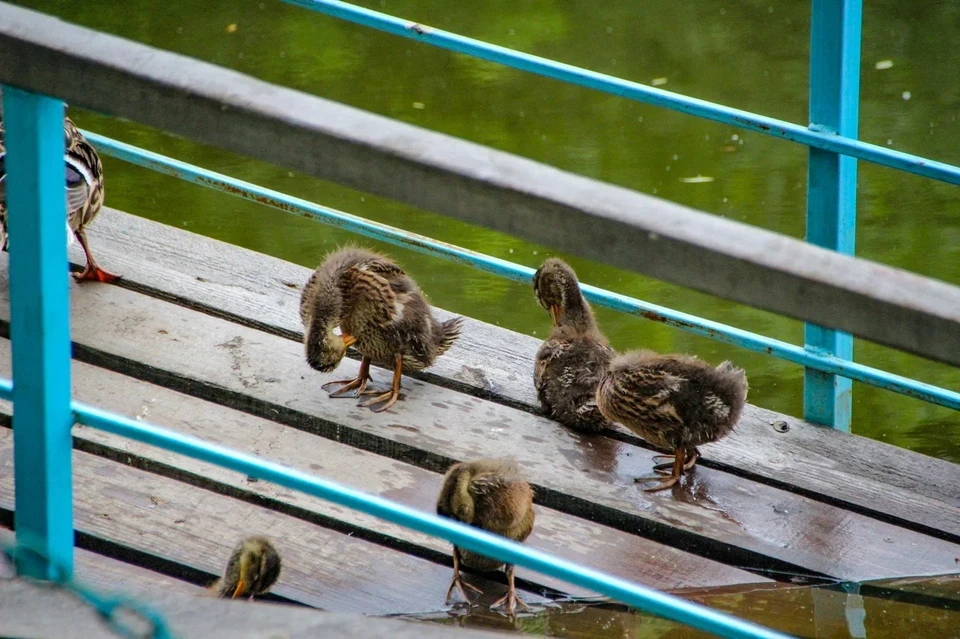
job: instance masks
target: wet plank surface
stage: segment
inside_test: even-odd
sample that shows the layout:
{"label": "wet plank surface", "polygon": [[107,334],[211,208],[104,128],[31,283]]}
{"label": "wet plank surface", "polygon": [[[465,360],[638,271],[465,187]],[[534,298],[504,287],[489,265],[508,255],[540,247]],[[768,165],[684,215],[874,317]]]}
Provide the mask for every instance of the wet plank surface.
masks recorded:
{"label": "wet plank surface", "polygon": [[[181,639],[233,639],[255,637],[259,639],[311,639],[318,637],[333,639],[379,639],[384,636],[399,639],[495,639],[509,635],[445,627],[392,619],[379,619],[357,615],[326,613],[301,607],[189,597],[179,593],[154,589],[149,598],[150,610],[164,618],[172,635]],[[95,610],[72,594],[63,590],[47,588],[24,580],[2,580],[0,584],[0,635],[44,639],[114,639],[120,635],[105,625]],[[148,636],[149,627],[137,618],[124,617],[137,636]]]}
{"label": "wet plank surface", "polygon": [[[793,418],[750,406],[731,437],[703,448],[706,463],[853,509],[871,516],[960,543],[960,466],[870,440],[815,426]],[[311,269],[112,210],[104,210],[91,234],[97,255],[125,276],[125,285],[148,290],[151,294],[165,296],[299,341],[302,329],[297,312],[300,289]],[[533,359],[540,342],[534,338],[466,318],[464,335],[444,357],[418,378],[510,406],[538,412],[532,382]],[[790,426],[788,433],[779,433],[772,425],[782,419]],[[530,295],[531,313],[541,313],[547,329],[548,319]],[[627,441],[640,442],[629,434]]]}
{"label": "wet plank surface", "polygon": [[[454,460],[513,453],[537,488],[540,504],[729,563],[852,580],[950,572],[954,569],[957,546],[804,497],[709,468],[699,468],[686,486],[671,493],[645,494],[637,490],[632,478],[649,470],[652,452],[607,437],[582,438],[541,417],[420,381],[406,379],[407,398],[395,408],[378,415],[356,407],[352,400],[330,400],[318,388],[325,381],[354,374],[358,365],[350,359],[331,375],[320,375],[307,367],[298,343],[109,285],[73,288],[73,332],[78,357],[216,402],[228,404],[346,444],[438,471]],[[388,375],[377,369],[373,374],[381,383]]]}
{"label": "wet plank surface", "polygon": [[[220,573],[237,540],[249,534],[265,534],[273,539],[283,559],[282,573],[273,592],[288,599],[327,610],[371,614],[391,614],[444,609],[444,596],[451,577],[451,569],[404,553],[387,551],[381,546],[161,476],[130,467],[83,452],[74,451],[75,526],[79,531],[116,542],[206,572],[212,576]],[[10,511],[13,505],[12,440],[10,429],[0,429],[0,507]],[[490,596],[498,596],[505,590],[501,585],[476,577],[472,580]],[[527,601],[543,601],[531,593],[524,594]]]}
{"label": "wet plank surface", "polygon": [[[205,591],[202,587],[164,574],[80,548],[74,548],[74,571],[75,581],[100,593],[122,592],[126,594],[151,593],[159,590],[190,595],[199,595]],[[0,526],[0,544],[4,545],[13,544],[13,531]],[[0,580],[14,576],[10,565],[0,561]]]}
{"label": "wet plank surface", "polygon": [[[432,513],[442,475],[412,465],[358,449],[110,371],[74,361],[73,372],[74,397],[85,402],[295,467]],[[83,449],[212,490],[225,492],[247,502],[417,555],[449,562],[450,544],[325,501],[264,482],[253,482],[233,472],[78,424],[73,435],[82,441],[109,447],[109,451],[90,446]],[[769,581],[761,577],[576,517],[542,507],[537,510],[537,525],[528,545],[621,577],[660,589],[672,590]],[[589,596],[595,594],[521,568],[517,575],[536,584],[574,595]],[[10,341],[0,339],[0,376],[10,376]]]}

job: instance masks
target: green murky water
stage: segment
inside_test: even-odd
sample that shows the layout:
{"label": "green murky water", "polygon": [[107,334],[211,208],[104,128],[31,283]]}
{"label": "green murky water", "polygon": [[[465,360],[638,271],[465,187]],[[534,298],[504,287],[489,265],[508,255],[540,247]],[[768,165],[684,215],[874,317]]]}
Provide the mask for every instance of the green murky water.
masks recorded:
{"label": "green murky water", "polygon": [[[917,638],[958,639],[960,633],[960,580],[956,576],[911,580],[900,580],[870,583],[858,587],[851,584],[847,589],[780,586],[767,587],[745,586],[703,592],[676,593],[691,600],[796,637],[815,639],[900,639]],[[713,635],[651,615],[627,610],[615,605],[603,606],[563,603],[540,607],[530,613],[511,618],[502,613],[478,609],[456,608],[445,614],[423,615],[416,618],[448,625],[569,639],[705,639]]]}
{"label": "green murky water", "polygon": [[[806,148],[522,73],[358,27],[271,0],[127,0],[121,4],[99,0],[29,0],[20,3],[79,23],[246,72],[260,78],[539,160],[559,167],[800,238],[804,229]],[[489,0],[480,4],[429,0],[366,0],[360,4],[473,37],[642,82],[656,81],[667,89],[801,123],[806,122],[809,0],[595,2],[591,0]],[[960,163],[960,85],[955,81],[960,55],[955,43],[960,21],[960,3],[870,1],[865,8],[862,83],[861,138],[955,164]],[[108,159],[106,163],[108,205],[310,266],[351,235]],[[857,249],[861,256],[960,284],[960,188],[861,163]],[[125,123],[80,112],[80,125],[187,161],[357,214],[534,267],[549,253],[539,247]],[[399,249],[380,247],[397,255],[439,306],[530,334],[543,335],[549,322],[526,287]],[[753,403],[790,414],[801,414],[802,369],[642,320],[600,310],[601,323],[617,348],[638,347],[695,352],[711,360],[731,358],[748,368]],[[857,384],[854,396],[854,432],[960,463],[960,413]],[[795,343],[803,341],[799,323],[576,258],[572,262],[586,282]],[[959,371],[858,341],[855,355],[860,362],[950,388],[960,388]],[[683,177],[713,177],[713,182],[687,183]]]}

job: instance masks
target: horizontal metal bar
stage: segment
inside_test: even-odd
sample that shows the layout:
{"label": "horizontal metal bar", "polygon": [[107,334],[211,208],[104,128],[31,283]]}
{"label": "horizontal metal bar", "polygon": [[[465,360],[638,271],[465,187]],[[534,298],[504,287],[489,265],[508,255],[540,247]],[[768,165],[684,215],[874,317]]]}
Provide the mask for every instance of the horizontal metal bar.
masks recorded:
{"label": "horizontal metal bar", "polygon": [[56,20],[32,11],[0,2],[0,82],[55,96],[83,107],[126,118],[219,147],[565,251],[738,302],[835,329],[936,360],[960,365],[960,287],[813,246],[798,240],[563,171],[536,162],[261,81],[239,73]]}
{"label": "horizontal metal bar", "polygon": [[724,637],[736,638],[785,639],[786,635],[685,600],[584,567],[468,525],[417,510],[396,502],[348,488],[331,481],[189,436],[117,415],[74,401],[73,408],[77,421],[85,425],[187,456],[332,502],[450,542],[458,546],[580,586],[666,618]]}
{"label": "horizontal metal bar", "polygon": [[[534,269],[365,219],[212,171],[84,130],[84,134],[100,153],[187,181],[287,212],[305,216],[339,228],[422,253],[451,261],[523,283],[532,283]],[[590,302],[621,312],[641,317],[718,341],[766,354],[827,373],[839,375],[877,387],[960,411],[960,393],[948,390],[852,362],[816,353],[794,345],[592,286],[583,284],[582,291]]]}
{"label": "horizontal metal bar", "polygon": [[442,48],[569,83],[730,125],[817,148],[847,155],[914,174],[954,184],[960,184],[960,167],[955,166],[768,117],[690,97],[506,48],[406,20],[336,0],[283,0],[288,3],[361,25]]}

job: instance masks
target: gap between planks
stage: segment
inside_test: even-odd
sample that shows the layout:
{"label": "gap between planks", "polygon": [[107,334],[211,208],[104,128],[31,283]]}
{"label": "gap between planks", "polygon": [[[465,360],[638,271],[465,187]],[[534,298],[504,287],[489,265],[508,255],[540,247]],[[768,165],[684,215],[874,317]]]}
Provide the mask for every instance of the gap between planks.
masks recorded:
{"label": "gap between planks", "polygon": [[[265,534],[273,539],[283,559],[282,573],[273,591],[288,599],[321,609],[379,615],[445,610],[444,596],[451,577],[451,569],[237,500],[79,451],[73,451],[75,529],[215,575],[220,574],[236,542],[249,533]],[[10,511],[13,505],[12,438],[10,429],[0,429],[0,507]],[[502,595],[505,586],[471,574],[468,579],[483,589],[487,598]],[[524,598],[533,603],[545,603],[543,598],[527,591]]]}

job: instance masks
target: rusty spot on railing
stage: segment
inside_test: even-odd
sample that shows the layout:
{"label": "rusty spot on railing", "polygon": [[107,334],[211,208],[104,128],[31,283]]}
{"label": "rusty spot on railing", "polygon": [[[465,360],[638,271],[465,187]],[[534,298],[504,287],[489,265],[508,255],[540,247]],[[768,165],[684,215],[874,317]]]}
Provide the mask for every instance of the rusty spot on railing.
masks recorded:
{"label": "rusty spot on railing", "polygon": [[280,209],[289,212],[303,215],[303,211],[298,207],[282,201],[282,200],[257,194],[245,189],[240,188],[225,182],[204,177],[198,177],[197,182],[228,193],[268,206]]}

